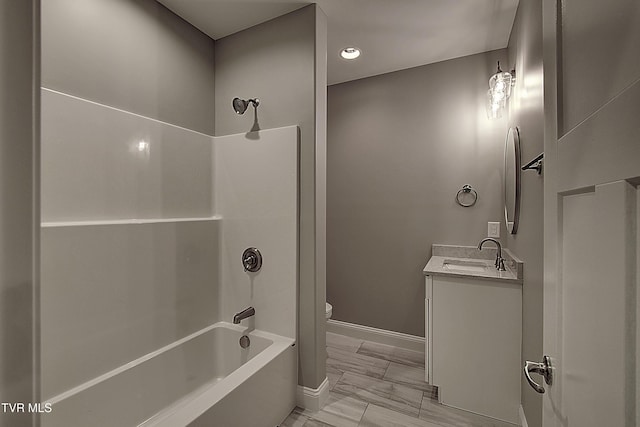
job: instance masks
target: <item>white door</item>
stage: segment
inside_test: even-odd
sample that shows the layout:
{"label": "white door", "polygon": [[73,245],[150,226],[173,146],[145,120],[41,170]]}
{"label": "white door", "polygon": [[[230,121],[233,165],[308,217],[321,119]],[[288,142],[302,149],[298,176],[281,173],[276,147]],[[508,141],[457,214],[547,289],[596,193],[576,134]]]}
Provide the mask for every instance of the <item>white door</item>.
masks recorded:
{"label": "white door", "polygon": [[543,398],[543,427],[615,427],[640,426],[638,370],[640,366],[638,346],[640,341],[636,319],[639,314],[639,271],[640,156],[640,1],[634,0],[543,0],[545,83],[544,332],[544,353],[550,357],[553,377],[551,385],[547,385],[541,376],[534,373],[532,378],[546,388]]}

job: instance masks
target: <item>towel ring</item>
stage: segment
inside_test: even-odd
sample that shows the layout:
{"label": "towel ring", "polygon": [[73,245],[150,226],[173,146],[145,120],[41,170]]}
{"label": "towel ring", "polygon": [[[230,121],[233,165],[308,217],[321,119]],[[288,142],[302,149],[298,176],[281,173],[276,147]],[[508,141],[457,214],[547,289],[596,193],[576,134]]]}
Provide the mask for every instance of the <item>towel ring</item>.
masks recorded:
{"label": "towel ring", "polygon": [[[456,196],[456,201],[460,206],[467,207],[473,206],[477,202],[478,196],[477,191],[470,186],[472,185],[465,184],[458,192]],[[472,194],[473,198],[473,201],[469,203],[463,203],[461,200],[461,196],[465,194]]]}

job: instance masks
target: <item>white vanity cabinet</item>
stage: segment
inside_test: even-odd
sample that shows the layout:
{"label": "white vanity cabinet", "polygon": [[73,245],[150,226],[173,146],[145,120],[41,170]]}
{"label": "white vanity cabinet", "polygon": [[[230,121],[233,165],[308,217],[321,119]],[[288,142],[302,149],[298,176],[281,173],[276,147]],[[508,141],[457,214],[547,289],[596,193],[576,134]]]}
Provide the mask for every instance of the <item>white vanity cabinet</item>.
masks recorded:
{"label": "white vanity cabinet", "polygon": [[494,279],[452,275],[430,274],[425,270],[426,286],[425,303],[426,325],[427,381],[439,387],[439,399],[443,404],[517,424],[519,419],[521,371],[522,285],[515,280]]}

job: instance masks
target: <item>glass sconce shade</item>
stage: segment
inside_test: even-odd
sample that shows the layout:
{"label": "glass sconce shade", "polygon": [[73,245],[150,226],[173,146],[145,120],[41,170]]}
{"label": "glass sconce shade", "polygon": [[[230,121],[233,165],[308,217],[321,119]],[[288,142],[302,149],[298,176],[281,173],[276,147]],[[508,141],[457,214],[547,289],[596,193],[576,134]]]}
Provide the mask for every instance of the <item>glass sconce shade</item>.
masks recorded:
{"label": "glass sconce shade", "polygon": [[502,113],[506,104],[506,98],[498,99],[495,98],[491,90],[487,90],[487,102],[486,107],[487,117],[490,119],[497,119],[502,117]]}
{"label": "glass sconce shade", "polygon": [[502,112],[506,106],[506,100],[510,97],[513,80],[513,76],[512,73],[502,71],[498,61],[497,72],[490,77],[489,82],[489,89],[487,93],[487,116],[491,119],[501,118]]}
{"label": "glass sconce shade", "polygon": [[511,73],[501,71],[498,66],[498,72],[491,77],[489,81],[489,87],[492,92],[496,98],[508,98],[511,93],[512,81],[512,77]]}

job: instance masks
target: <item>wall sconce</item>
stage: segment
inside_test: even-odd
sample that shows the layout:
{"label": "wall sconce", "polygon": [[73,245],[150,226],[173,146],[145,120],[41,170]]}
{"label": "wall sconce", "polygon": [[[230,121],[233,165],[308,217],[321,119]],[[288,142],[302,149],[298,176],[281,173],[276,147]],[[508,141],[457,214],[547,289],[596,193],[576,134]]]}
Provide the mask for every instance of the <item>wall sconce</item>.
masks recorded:
{"label": "wall sconce", "polygon": [[498,60],[496,73],[492,75],[489,81],[489,89],[487,93],[487,116],[491,119],[496,119],[501,117],[507,101],[511,94],[511,90],[512,86],[515,81],[515,69],[510,72],[505,72],[501,70],[499,61]]}

